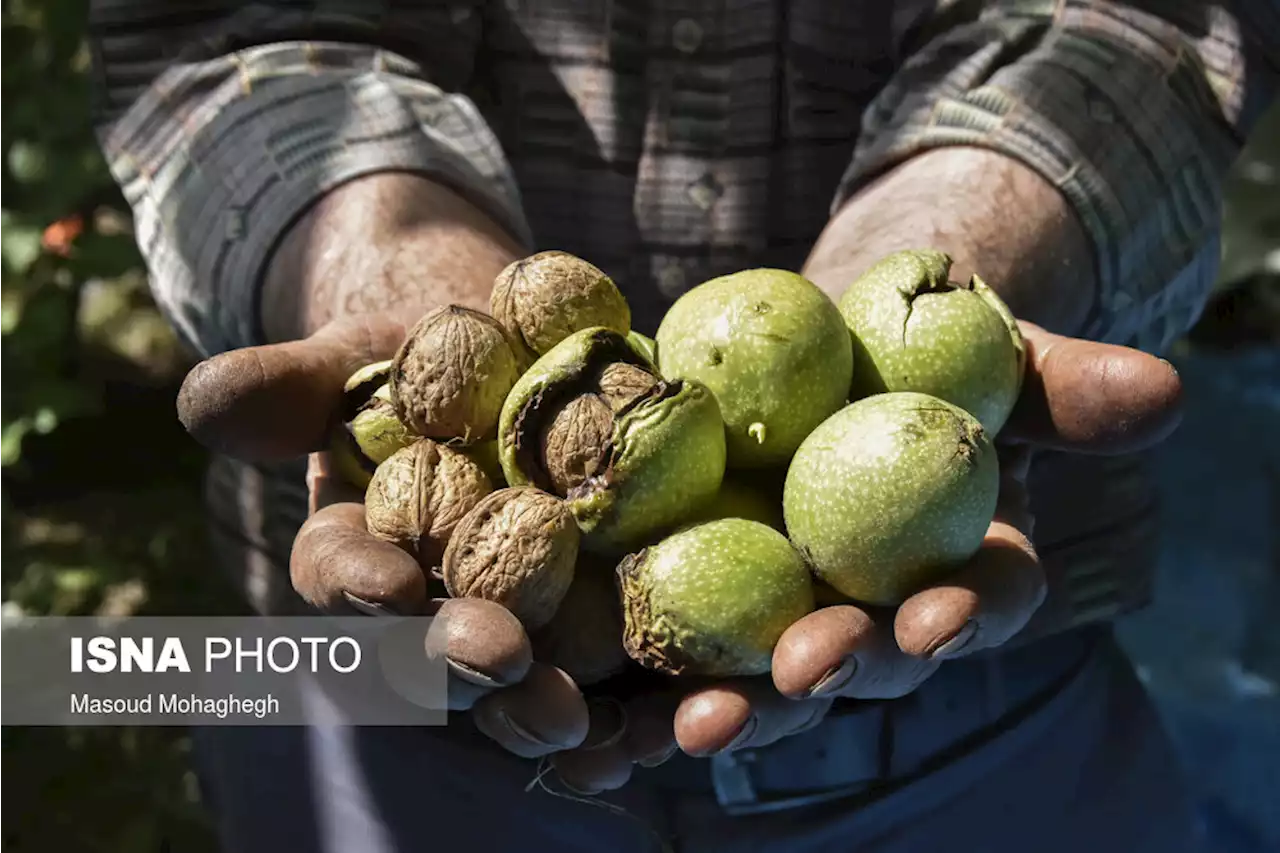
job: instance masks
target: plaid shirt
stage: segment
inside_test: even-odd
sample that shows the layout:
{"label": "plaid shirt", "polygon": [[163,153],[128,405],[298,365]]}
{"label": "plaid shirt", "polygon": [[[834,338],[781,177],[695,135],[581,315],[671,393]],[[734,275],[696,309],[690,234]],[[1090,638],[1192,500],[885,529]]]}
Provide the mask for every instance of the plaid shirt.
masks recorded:
{"label": "plaid shirt", "polygon": [[[1215,277],[1221,185],[1248,129],[1270,101],[1280,72],[1280,10],[1273,0],[989,0],[543,0],[188,2],[105,0],[94,4],[91,26],[100,94],[98,127],[106,156],[132,207],[157,302],[187,342],[203,355],[264,342],[257,298],[264,266],[283,231],[316,197],[352,177],[389,169],[422,172],[455,187],[536,248],[562,248],[589,258],[610,273],[628,295],[638,327],[651,332],[673,298],[704,279],[749,266],[799,267],[834,208],[880,171],[930,148],[960,144],[988,147],[1024,161],[1063,191],[1092,239],[1100,288],[1088,335],[1159,351],[1192,324]],[[210,504],[232,563],[248,567],[246,589],[261,606],[282,607],[290,597],[278,563],[306,510],[299,467],[255,468],[217,459],[209,482]],[[1068,605],[1075,611],[1111,615],[1127,594],[1095,580]],[[1089,511],[1097,525],[1115,525],[1133,506]],[[1135,507],[1148,493],[1116,488]]]}

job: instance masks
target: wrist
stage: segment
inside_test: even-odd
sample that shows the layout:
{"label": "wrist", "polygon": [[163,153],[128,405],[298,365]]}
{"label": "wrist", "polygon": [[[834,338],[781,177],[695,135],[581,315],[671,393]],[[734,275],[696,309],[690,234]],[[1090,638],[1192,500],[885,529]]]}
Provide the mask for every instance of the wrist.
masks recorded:
{"label": "wrist", "polygon": [[1003,297],[1015,315],[1062,334],[1076,334],[1083,326],[1096,298],[1097,282],[1091,243],[1065,197],[1041,175],[1012,157],[983,149],[948,147],[918,155],[861,188],[831,219],[807,260],[804,273],[836,299],[860,273],[881,257],[900,249],[930,247],[945,251],[953,257],[952,279],[963,281],[976,272]]}
{"label": "wrist", "polygon": [[487,311],[489,293],[495,276],[510,262],[528,252],[487,214],[448,187],[425,176],[402,172],[381,172],[347,182],[324,195],[286,231],[267,265],[260,298],[263,326],[269,341],[293,340],[309,335],[328,322],[344,315],[388,311],[415,317],[440,304],[453,303]]}

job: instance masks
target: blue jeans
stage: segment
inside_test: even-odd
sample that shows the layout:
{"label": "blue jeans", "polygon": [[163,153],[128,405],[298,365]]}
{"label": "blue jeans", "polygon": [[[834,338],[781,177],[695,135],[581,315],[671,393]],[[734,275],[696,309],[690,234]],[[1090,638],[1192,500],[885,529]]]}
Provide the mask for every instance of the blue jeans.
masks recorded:
{"label": "blue jeans", "polygon": [[[914,696],[896,703],[855,707],[788,741],[726,760],[693,759],[681,754],[659,768],[638,770],[626,789],[597,798],[625,808],[633,817],[526,789],[535,774],[535,763],[509,756],[464,723],[444,729],[359,728],[333,725],[322,696],[316,697],[317,726],[309,728],[207,728],[195,733],[201,777],[227,850],[245,853],[287,850],[299,853],[404,853],[408,851],[654,851],[656,831],[676,851],[859,851],[863,853],[950,850],[978,853],[1179,853],[1198,849],[1191,808],[1171,745],[1140,684],[1108,632],[1083,632],[991,659],[949,663]],[[1035,695],[1012,681],[1031,679],[1039,656],[1062,669]]]}

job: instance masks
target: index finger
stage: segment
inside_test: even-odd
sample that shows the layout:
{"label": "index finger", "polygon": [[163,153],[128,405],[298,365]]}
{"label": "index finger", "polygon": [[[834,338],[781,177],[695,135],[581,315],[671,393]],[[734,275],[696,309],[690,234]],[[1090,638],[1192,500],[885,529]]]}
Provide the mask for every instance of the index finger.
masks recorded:
{"label": "index finger", "polygon": [[307,339],[227,351],[199,363],[188,373],[179,392],[177,402],[178,417],[190,434],[210,449],[246,461],[263,462],[295,458],[323,448],[334,414],[339,411],[345,381],[360,367],[392,357],[407,332],[403,322],[387,315],[360,315],[332,322]]}

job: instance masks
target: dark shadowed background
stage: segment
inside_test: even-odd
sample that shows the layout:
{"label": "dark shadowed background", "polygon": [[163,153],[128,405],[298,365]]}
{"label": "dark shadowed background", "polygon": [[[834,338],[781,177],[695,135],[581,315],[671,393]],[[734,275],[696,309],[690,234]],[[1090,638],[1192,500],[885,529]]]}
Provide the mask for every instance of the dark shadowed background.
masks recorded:
{"label": "dark shadowed background", "polygon": [[[88,123],[88,53],[83,41],[86,0],[12,0],[3,6],[2,356],[3,360],[3,606],[7,612],[38,614],[138,614],[240,612],[243,608],[208,561],[199,502],[203,454],[176,423],[173,401],[190,361],[149,299],[126,208],[97,151]],[[1191,408],[1183,428],[1161,451],[1167,534],[1157,605],[1125,621],[1123,638],[1161,704],[1200,788],[1203,817],[1221,853],[1280,850],[1280,823],[1272,799],[1280,786],[1280,448],[1280,142],[1280,108],[1274,110],[1236,170],[1227,206],[1222,286],[1196,330],[1170,354],[1185,378]],[[4,849],[15,851],[202,851],[214,849],[182,730],[152,729],[4,729]]]}

